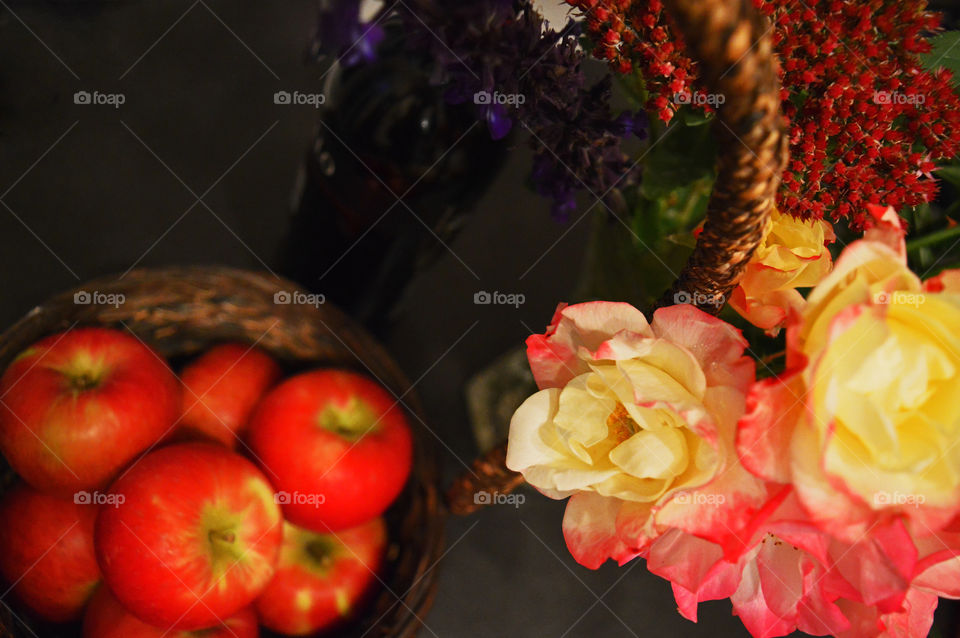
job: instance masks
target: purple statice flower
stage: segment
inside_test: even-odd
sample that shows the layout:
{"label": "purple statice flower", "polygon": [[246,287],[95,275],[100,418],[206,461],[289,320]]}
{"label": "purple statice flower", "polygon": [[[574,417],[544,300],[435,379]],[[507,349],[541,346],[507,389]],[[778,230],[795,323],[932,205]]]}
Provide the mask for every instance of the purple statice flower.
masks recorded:
{"label": "purple statice flower", "polygon": [[535,139],[533,146],[535,155],[532,179],[539,194],[553,198],[553,215],[559,220],[565,220],[574,208],[574,193],[585,189],[592,197],[602,198],[615,188],[622,188],[635,182],[639,175],[639,168],[621,148],[622,140],[631,136],[645,137],[647,130],[646,114],[626,112],[614,119],[609,111],[610,88],[609,77],[579,93],[579,102],[552,109],[550,103],[544,104],[539,114],[528,126]]}
{"label": "purple statice flower", "polygon": [[[563,219],[575,208],[575,193],[585,190],[599,197],[614,188],[634,184],[639,172],[621,148],[623,138],[646,135],[647,121],[643,113],[612,114],[609,77],[588,87],[581,65],[585,55],[576,42],[580,27],[571,20],[559,31],[549,28],[528,0],[406,0],[392,5],[395,16],[380,16],[386,21],[399,17],[405,49],[432,64],[432,81],[444,87],[447,100],[454,104],[473,103],[478,120],[485,124],[492,139],[503,139],[518,124],[529,131],[536,158],[531,179],[539,193],[552,199],[555,217]],[[360,23],[359,0],[327,0],[320,19],[319,48],[342,56],[344,65],[372,59],[384,33],[376,19],[372,24]]]}
{"label": "purple statice flower", "polygon": [[576,193],[579,187],[573,175],[547,152],[542,152],[535,155],[531,175],[531,180],[538,194],[553,201],[552,212],[554,219],[561,222],[569,222],[569,217],[576,207]]}
{"label": "purple statice flower", "polygon": [[479,120],[485,122],[493,140],[505,137],[516,122],[529,131],[536,158],[531,176],[534,186],[541,195],[552,199],[554,216],[564,220],[576,206],[575,194],[582,189],[601,197],[614,187],[634,184],[639,173],[621,147],[621,141],[631,136],[645,137],[647,129],[646,114],[627,112],[614,117],[610,107],[611,92],[609,78],[588,87],[581,66],[584,54],[577,45],[578,25],[572,21],[559,31],[544,27],[544,21],[530,3],[507,0],[474,0],[464,3],[453,0],[405,0],[401,10],[413,48],[426,52],[436,64],[434,79],[447,87],[447,98],[454,103],[474,102]]}
{"label": "purple statice flower", "polygon": [[315,47],[318,53],[337,57],[342,65],[349,67],[362,62],[369,62],[375,59],[377,48],[385,36],[384,30],[376,20],[366,23],[360,20],[360,8],[361,0],[330,0],[323,3],[319,15],[319,23]]}

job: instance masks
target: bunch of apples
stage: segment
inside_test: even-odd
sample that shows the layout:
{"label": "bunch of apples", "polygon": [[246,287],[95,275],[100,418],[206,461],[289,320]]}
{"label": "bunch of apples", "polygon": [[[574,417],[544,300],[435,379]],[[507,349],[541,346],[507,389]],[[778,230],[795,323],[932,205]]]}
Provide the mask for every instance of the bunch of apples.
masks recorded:
{"label": "bunch of apples", "polygon": [[334,629],[353,618],[376,586],[388,538],[382,514],[402,491],[412,465],[412,434],[403,410],[386,390],[363,375],[341,369],[318,369],[283,378],[279,364],[259,349],[236,343],[217,345],[187,364],[178,378],[160,355],[128,332],[90,326],[46,337],[20,354],[0,377],[0,451],[21,479],[0,497],[0,578],[35,615],[54,624],[82,619],[84,638],[185,638],[189,636],[248,638],[258,635],[260,625],[286,635],[307,635]]}

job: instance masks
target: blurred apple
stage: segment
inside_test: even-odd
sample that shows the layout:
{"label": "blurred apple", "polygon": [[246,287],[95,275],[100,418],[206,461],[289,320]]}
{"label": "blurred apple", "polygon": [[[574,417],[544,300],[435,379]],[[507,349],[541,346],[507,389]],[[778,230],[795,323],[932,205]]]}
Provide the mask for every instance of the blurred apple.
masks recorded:
{"label": "blurred apple", "polygon": [[187,435],[197,433],[204,437],[220,442],[233,450],[256,404],[267,389],[279,379],[281,372],[279,365],[268,355],[259,349],[240,343],[227,343],[212,348],[184,368],[180,376],[184,387],[183,398],[183,414],[180,424],[180,430]]}
{"label": "blurred apple", "polygon": [[107,587],[101,587],[94,596],[85,614],[83,624],[83,638],[200,638],[258,638],[259,632],[256,614],[251,607],[245,608],[222,622],[200,631],[178,631],[155,627],[140,620],[126,610],[110,592]]}
{"label": "blurred apple", "polygon": [[276,575],[255,603],[260,622],[271,630],[288,635],[301,636],[337,626],[355,615],[363,599],[376,585],[378,572],[381,566],[387,537],[383,519],[377,518],[360,526],[332,534],[318,534],[285,522],[283,544],[278,563]]}
{"label": "blurred apple", "polygon": [[122,605],[146,623],[165,628],[192,630],[208,627],[250,605],[272,578],[282,535],[282,516],[267,478],[248,460],[215,444],[191,443],[162,448],[144,457],[113,485],[107,494],[123,504],[102,508],[94,531],[97,556],[105,581]]}
{"label": "blurred apple", "polygon": [[40,617],[50,621],[61,622],[77,619],[101,578],[94,551],[94,524],[97,514],[97,507],[43,494],[23,484],[6,491],[0,502],[0,573],[20,600]]}
{"label": "blurred apple", "polygon": [[42,339],[17,357],[0,379],[0,449],[16,472],[28,483],[40,490],[72,497],[77,491],[103,488],[131,461],[171,430],[179,416],[180,384],[167,365],[156,353],[128,333],[104,328],[78,328]]}
{"label": "blurred apple", "polygon": [[386,390],[366,377],[349,371],[329,369],[307,372],[291,377],[269,392],[257,407],[249,427],[249,443],[257,459],[267,470],[280,494],[285,517],[293,523],[320,533],[350,528],[382,514],[403,489],[412,465],[412,435],[403,409]]}

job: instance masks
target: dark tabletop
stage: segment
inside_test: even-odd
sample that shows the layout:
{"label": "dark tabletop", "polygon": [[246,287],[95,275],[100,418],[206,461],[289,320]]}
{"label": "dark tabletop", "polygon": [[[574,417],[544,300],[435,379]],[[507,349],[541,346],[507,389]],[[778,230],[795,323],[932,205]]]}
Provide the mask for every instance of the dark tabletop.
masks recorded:
{"label": "dark tabletop", "polygon": [[[0,326],[5,328],[49,295],[99,275],[122,272],[135,265],[216,264],[272,270],[288,223],[294,181],[315,129],[317,112],[309,106],[274,105],[273,92],[315,89],[322,71],[304,62],[316,11],[314,1],[190,0],[111,2],[0,2]],[[476,207],[470,223],[438,261],[411,283],[385,340],[423,398],[431,426],[439,437],[448,480],[477,454],[464,403],[464,381],[525,338],[548,323],[556,304],[572,295],[583,256],[589,223],[576,214],[568,225],[551,221],[547,204],[523,186],[530,159],[527,150],[518,147]],[[704,604],[698,626],[679,617],[667,583],[645,572],[642,561],[590,571],[577,565],[566,552],[560,526],[564,505],[528,491],[522,507],[496,506],[469,518],[450,520],[437,600],[420,635],[443,637],[746,636],[726,602]],[[473,294],[480,289],[519,292],[527,298],[521,307],[474,305]],[[126,102],[119,106],[74,104],[74,92],[123,93]]]}

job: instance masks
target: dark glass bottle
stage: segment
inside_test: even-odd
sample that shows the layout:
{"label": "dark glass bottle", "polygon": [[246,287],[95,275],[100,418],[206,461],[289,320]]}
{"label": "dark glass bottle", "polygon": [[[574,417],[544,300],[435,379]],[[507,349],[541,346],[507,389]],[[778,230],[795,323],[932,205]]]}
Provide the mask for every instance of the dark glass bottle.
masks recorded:
{"label": "dark glass bottle", "polygon": [[376,332],[385,327],[390,311],[415,273],[445,251],[440,240],[448,244],[465,225],[470,207],[491,180],[502,162],[507,144],[492,141],[483,123],[478,123],[472,104],[452,105],[445,101],[442,87],[431,85],[427,62],[410,57],[396,42],[394,33],[376,61],[340,71],[329,91],[313,148],[308,152],[296,195],[296,208],[280,259],[283,274],[322,294]]}

